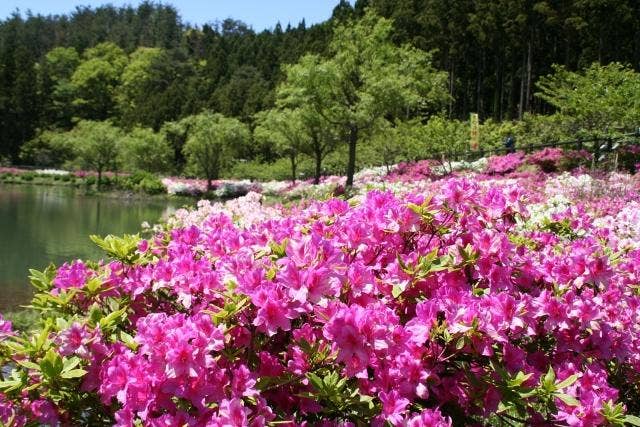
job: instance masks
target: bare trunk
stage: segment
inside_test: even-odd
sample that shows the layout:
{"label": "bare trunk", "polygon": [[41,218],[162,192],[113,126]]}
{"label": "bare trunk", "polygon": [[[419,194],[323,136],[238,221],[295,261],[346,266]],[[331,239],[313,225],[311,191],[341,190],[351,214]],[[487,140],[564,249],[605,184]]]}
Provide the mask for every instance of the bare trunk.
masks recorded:
{"label": "bare trunk", "polygon": [[297,170],[297,166],[296,157],[295,153],[291,153],[293,154],[290,154],[291,174],[291,180],[294,185],[296,181]]}
{"label": "bare trunk", "polygon": [[319,184],[320,182],[321,175],[322,171],[321,169],[322,165],[322,151],[317,148],[316,148],[314,153],[315,161],[315,167],[314,184]]}
{"label": "bare trunk", "polygon": [[455,64],[452,63],[451,66],[450,76],[449,89],[449,96],[450,94],[449,103],[449,109],[448,113],[450,119],[453,113],[454,89],[455,69]]}
{"label": "bare trunk", "polygon": [[348,138],[349,149],[347,169],[347,176],[346,187],[353,187],[353,180],[355,172],[356,156],[356,150],[358,135],[359,130],[357,125],[351,125],[349,129],[349,133]]}
{"label": "bare trunk", "polygon": [[525,108],[524,106],[525,111],[530,111],[530,106],[529,106],[531,94],[532,72],[532,35],[528,42],[527,66],[527,80],[526,87]]}
{"label": "bare trunk", "polygon": [[519,120],[522,120],[523,116],[524,108],[525,86],[526,85],[525,66],[525,58],[523,57],[520,86],[520,97],[518,109],[518,116]]}

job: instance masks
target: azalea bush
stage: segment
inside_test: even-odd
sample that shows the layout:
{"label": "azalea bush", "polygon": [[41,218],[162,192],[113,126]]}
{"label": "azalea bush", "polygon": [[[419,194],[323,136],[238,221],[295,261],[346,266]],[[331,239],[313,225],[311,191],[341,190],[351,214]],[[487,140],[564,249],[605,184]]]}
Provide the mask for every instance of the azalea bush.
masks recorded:
{"label": "azalea bush", "polygon": [[489,174],[503,174],[516,171],[524,162],[524,153],[520,152],[516,152],[503,155],[492,156],[488,158],[488,162],[486,172]]}
{"label": "azalea bush", "polygon": [[[440,426],[479,424],[502,425],[638,425],[640,409],[640,291],[640,230],[637,225],[638,178],[623,175],[612,178],[590,178],[593,190],[576,198],[569,178],[485,179],[453,178],[394,187],[394,191],[370,191],[348,200],[311,201],[288,209],[264,206],[256,192],[224,204],[199,203],[196,210],[182,210],[150,236],[92,237],[105,252],[105,261],[95,263],[78,260],[30,274],[37,291],[31,306],[42,314],[38,330],[28,336],[13,330],[11,324],[0,319],[0,422],[11,425],[209,425],[351,425]],[[595,191],[601,184],[611,191]]]}
{"label": "azalea bush", "polygon": [[518,152],[501,155],[492,156],[487,159],[487,164],[485,172],[492,175],[502,175],[516,171],[523,166],[528,165],[535,166],[544,172],[548,173],[564,171],[570,171],[579,167],[589,165],[593,156],[587,150],[564,150],[560,148],[552,148],[548,147],[525,156],[524,152]]}

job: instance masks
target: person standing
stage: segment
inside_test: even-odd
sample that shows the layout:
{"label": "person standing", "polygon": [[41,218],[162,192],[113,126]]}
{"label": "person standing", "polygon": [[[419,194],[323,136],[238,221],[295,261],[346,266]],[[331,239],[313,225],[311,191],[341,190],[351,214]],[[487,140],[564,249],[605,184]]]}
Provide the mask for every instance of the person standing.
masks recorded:
{"label": "person standing", "polygon": [[504,142],[504,146],[506,150],[507,153],[515,153],[515,138],[510,132],[506,138],[505,138]]}

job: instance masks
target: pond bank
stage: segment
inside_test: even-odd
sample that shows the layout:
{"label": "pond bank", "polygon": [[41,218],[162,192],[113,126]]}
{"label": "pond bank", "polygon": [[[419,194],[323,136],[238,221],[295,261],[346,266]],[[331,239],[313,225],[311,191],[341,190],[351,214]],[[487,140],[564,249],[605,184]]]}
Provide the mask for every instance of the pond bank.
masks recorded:
{"label": "pond bank", "polygon": [[194,205],[194,200],[164,197],[129,198],[111,195],[83,195],[71,186],[20,185],[0,183],[0,234],[4,243],[0,246],[0,312],[14,310],[30,301],[32,293],[28,278],[30,268],[41,270],[52,262],[58,265],[77,258],[99,260],[104,255],[89,239],[89,235],[98,235],[136,233],[140,231],[143,221],[152,224],[162,222],[177,209],[185,205]]}

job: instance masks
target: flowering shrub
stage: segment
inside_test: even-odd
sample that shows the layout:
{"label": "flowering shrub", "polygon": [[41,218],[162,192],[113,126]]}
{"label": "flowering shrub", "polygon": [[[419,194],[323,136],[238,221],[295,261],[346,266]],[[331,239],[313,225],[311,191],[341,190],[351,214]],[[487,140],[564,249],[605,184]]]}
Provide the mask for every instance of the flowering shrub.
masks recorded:
{"label": "flowering shrub", "polygon": [[421,180],[429,178],[433,176],[431,166],[431,161],[427,160],[421,160],[423,161],[411,162],[403,162],[398,164],[388,175],[391,180]]}
{"label": "flowering shrub", "polygon": [[523,163],[524,157],[524,153],[520,152],[512,153],[504,155],[493,156],[488,158],[488,164],[486,169],[486,173],[491,174],[503,174],[513,172],[520,167]]}
{"label": "flowering shrub", "polygon": [[551,172],[571,170],[590,161],[593,156],[585,150],[563,150],[559,148],[551,148],[547,147],[542,150],[533,153],[527,156],[526,161],[527,163],[539,166],[543,172]]}
{"label": "flowering shrub", "polygon": [[96,238],[110,259],[99,263],[77,261],[40,272],[32,271],[32,281],[38,292],[31,304],[43,314],[40,332],[29,338],[15,333],[0,318],[0,421],[6,424],[255,426],[273,423],[288,425],[354,425],[441,426],[477,424],[594,426],[638,423],[640,354],[639,292],[640,250],[628,243],[638,241],[637,227],[612,227],[616,221],[637,221],[638,181],[628,180],[630,197],[617,202],[603,194],[584,203],[556,190],[562,202],[549,206],[545,183],[520,179],[479,180],[454,178],[416,184],[396,194],[374,191],[357,196],[351,204],[337,198],[288,209],[262,206],[256,192],[224,205],[201,202],[195,211],[182,210],[148,240],[133,236]]}

